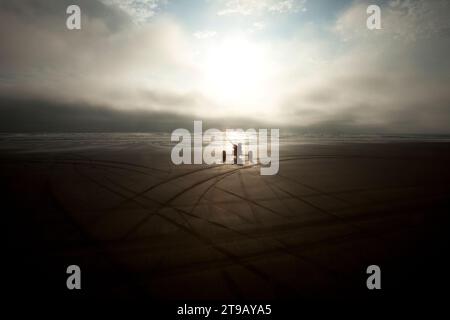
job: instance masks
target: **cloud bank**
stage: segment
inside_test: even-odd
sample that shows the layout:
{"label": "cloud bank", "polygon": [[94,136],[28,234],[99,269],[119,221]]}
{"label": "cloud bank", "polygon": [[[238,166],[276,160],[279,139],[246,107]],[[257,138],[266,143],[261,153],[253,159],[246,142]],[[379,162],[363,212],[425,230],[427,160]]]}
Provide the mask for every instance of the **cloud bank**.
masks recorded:
{"label": "cloud bank", "polygon": [[[0,4],[0,105],[2,117],[2,131],[59,129],[73,117],[73,131],[94,130],[96,121],[103,130],[124,130],[157,130],[183,122],[200,119],[218,123],[224,119],[305,130],[392,133],[450,133],[450,27],[449,23],[450,5],[447,0],[382,2],[382,29],[370,31],[365,26],[367,2],[358,1],[347,4],[325,21],[313,16],[321,13],[310,10],[307,1],[204,1],[200,7],[192,8],[214,20],[188,24],[174,12],[166,11],[171,2],[152,0],[88,0],[75,2],[82,8],[82,30],[70,31],[65,28],[65,9],[74,1],[6,0]],[[237,31],[231,25],[243,17],[241,37],[245,37],[251,51],[232,51],[230,55],[252,55],[247,61],[264,61],[255,80],[258,86],[249,86],[252,96],[248,99],[227,99],[212,93],[204,76],[209,52],[219,47]],[[226,76],[239,80],[243,75],[238,68]],[[40,125],[28,125],[42,110]],[[139,119],[147,119],[148,125],[136,125]],[[277,19],[285,20],[283,28],[278,28]],[[313,17],[305,21],[296,20],[309,14]],[[327,10],[326,3],[321,10]]]}

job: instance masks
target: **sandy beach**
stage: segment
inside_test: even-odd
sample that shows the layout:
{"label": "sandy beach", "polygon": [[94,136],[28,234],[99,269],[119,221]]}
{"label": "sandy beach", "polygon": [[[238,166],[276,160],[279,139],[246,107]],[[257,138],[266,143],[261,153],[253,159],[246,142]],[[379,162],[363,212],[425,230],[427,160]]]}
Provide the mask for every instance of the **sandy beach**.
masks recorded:
{"label": "sandy beach", "polygon": [[[382,268],[383,298],[432,296],[442,283],[444,253],[447,249],[448,217],[450,205],[450,143],[430,141],[337,141],[292,139],[282,145],[280,151],[280,172],[273,176],[260,176],[258,166],[216,165],[173,165],[170,160],[170,146],[165,135],[99,134],[62,135],[2,135],[0,146],[2,202],[7,223],[8,268],[10,272],[7,282],[12,295],[62,298],[72,293],[65,289],[65,268],[71,264],[80,265],[83,277],[83,298],[146,298],[159,300],[272,299],[364,299],[374,294],[366,289],[366,267],[374,263]],[[31,271],[34,285],[29,286]]]}

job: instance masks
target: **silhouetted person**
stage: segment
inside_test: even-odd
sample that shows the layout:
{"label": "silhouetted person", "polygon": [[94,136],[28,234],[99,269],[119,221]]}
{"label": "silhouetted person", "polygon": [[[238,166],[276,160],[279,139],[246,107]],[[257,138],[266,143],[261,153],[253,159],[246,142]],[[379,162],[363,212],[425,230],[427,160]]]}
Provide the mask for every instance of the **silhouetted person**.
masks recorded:
{"label": "silhouetted person", "polygon": [[248,153],[248,158],[250,163],[253,164],[253,152],[251,149]]}
{"label": "silhouetted person", "polygon": [[238,146],[235,144],[233,144],[233,150],[234,164],[237,164],[237,157],[238,151],[237,153],[238,149]]}
{"label": "silhouetted person", "polygon": [[237,148],[237,162],[240,166],[241,165],[243,164],[242,159],[242,143],[238,143]]}
{"label": "silhouetted person", "polygon": [[223,150],[222,155],[223,162],[225,165],[226,161],[226,152],[227,151]]}

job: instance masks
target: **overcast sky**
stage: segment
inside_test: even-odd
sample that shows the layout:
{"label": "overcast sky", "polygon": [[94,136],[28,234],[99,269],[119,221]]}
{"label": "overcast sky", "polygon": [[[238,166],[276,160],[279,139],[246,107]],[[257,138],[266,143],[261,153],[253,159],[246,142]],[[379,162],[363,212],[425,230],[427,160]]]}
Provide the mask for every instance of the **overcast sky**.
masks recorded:
{"label": "overcast sky", "polygon": [[[445,0],[408,1],[238,0],[200,0],[188,1],[166,0],[1,0],[0,6],[0,131],[39,130],[165,130],[197,119],[234,127],[253,124],[308,130],[371,133],[450,133],[450,2]],[[66,25],[66,7],[77,3],[81,9],[81,30],[67,30]],[[381,30],[368,30],[366,26],[368,4],[378,4],[381,8]]]}

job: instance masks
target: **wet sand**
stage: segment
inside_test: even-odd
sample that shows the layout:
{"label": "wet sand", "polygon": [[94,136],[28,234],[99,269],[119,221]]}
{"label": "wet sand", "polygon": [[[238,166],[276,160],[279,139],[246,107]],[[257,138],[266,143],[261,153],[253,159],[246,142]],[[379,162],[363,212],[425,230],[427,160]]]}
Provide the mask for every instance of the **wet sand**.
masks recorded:
{"label": "wet sand", "polygon": [[[81,298],[137,298],[169,300],[260,299],[369,299],[375,295],[393,299],[408,297],[440,298],[437,290],[445,281],[450,199],[450,142],[330,143],[287,144],[281,147],[279,175],[261,177],[258,166],[213,165],[190,165],[175,166],[170,163],[170,147],[141,136],[134,139],[79,140],[69,141],[53,137],[34,139],[27,138],[3,139],[1,143],[1,184],[7,235],[8,290],[14,297],[63,298],[76,294]],[[80,265],[82,272],[82,291],[75,293],[67,291],[65,268],[71,264]],[[382,272],[382,293],[366,290],[366,267],[372,264],[380,265]]]}

